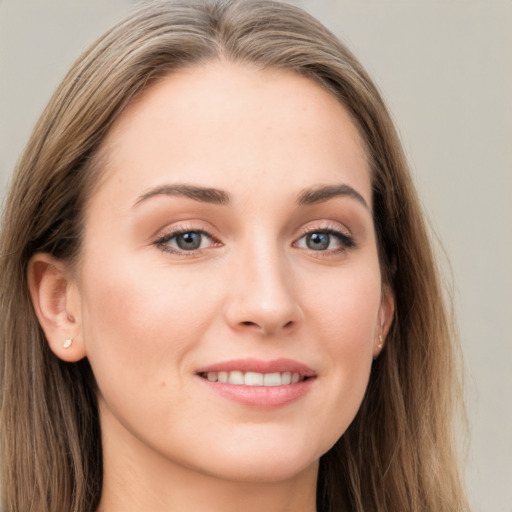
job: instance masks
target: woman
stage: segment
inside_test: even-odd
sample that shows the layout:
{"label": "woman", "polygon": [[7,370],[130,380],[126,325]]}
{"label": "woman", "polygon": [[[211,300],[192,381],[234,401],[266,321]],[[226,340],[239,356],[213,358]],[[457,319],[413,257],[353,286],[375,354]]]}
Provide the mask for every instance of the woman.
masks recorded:
{"label": "woman", "polygon": [[20,161],[7,202],[1,241],[2,361],[2,462],[4,509],[25,511],[232,510],[356,511],[385,510],[459,511],[468,509],[457,470],[451,416],[460,399],[454,367],[454,341],[424,223],[396,132],[375,86],[351,53],[319,23],[295,7],[269,1],[187,2],[156,2],[143,7],[97,42],[73,67],[46,108]]}

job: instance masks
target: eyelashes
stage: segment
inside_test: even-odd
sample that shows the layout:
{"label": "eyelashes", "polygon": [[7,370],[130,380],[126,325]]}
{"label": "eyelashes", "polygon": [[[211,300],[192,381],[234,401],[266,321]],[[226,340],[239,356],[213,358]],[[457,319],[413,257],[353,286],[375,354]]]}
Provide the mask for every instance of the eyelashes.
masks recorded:
{"label": "eyelashes", "polygon": [[355,241],[351,236],[339,230],[330,228],[328,229],[321,229],[309,231],[299,238],[294,244],[295,247],[307,249],[317,252],[346,250],[355,247]]}
{"label": "eyelashes", "polygon": [[[224,246],[220,241],[205,229],[192,226],[179,226],[167,232],[156,239],[154,243],[160,250],[172,254],[187,257],[199,256],[209,249]],[[326,224],[322,226],[304,228],[299,236],[291,245],[296,248],[303,249],[318,257],[325,257],[334,256],[358,246],[353,237],[339,228]]]}
{"label": "eyelashes", "polygon": [[185,256],[190,256],[197,255],[201,252],[211,247],[219,247],[223,245],[204,229],[199,229],[191,227],[179,227],[168,232],[157,239],[154,244],[163,251],[173,254],[182,254]]}

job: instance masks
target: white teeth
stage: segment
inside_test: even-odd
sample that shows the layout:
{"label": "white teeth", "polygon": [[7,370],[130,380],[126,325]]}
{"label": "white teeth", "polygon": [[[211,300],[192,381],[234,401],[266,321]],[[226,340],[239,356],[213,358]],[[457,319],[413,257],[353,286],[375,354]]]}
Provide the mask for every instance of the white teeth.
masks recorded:
{"label": "white teeth", "polygon": [[262,373],[250,372],[246,372],[244,377],[244,381],[245,385],[252,386],[262,386],[264,383],[264,378]]}
{"label": "white teeth", "polygon": [[230,372],[229,373],[229,383],[232,384],[244,384],[244,374],[240,371],[232,371]]}
{"label": "white teeth", "polygon": [[281,374],[282,385],[286,385],[291,383],[291,373],[289,372],[285,372]]}
{"label": "white teeth", "polygon": [[234,371],[220,371],[218,372],[207,372],[206,375],[207,380],[214,382],[228,383],[237,385],[258,386],[269,386],[267,387],[293,384],[298,383],[301,379],[299,373],[283,372],[265,373]]}
{"label": "white teeth", "polygon": [[269,373],[264,375],[263,382],[264,386],[277,386],[281,385],[282,381],[280,373]]}

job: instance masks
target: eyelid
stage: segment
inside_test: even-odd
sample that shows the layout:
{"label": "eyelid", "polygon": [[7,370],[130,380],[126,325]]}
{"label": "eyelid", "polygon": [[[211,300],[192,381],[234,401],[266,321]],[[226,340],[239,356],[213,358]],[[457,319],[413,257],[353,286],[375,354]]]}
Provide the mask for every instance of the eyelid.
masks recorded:
{"label": "eyelid", "polygon": [[353,248],[357,248],[357,244],[353,236],[347,228],[333,221],[316,221],[302,226],[293,243],[294,247],[303,238],[308,235],[317,232],[330,234],[338,237],[341,245],[341,247],[334,249],[328,249],[321,251],[316,251],[312,249],[304,248],[314,253],[316,257],[328,257],[331,255],[341,253]]}
{"label": "eyelid", "polygon": [[[224,245],[219,239],[219,237],[213,234],[214,229],[204,228],[204,221],[188,221],[185,223],[178,222],[161,230],[152,238],[152,245],[154,245],[164,252],[181,256],[190,257],[198,256],[213,247],[220,247]],[[292,245],[296,247],[299,241],[305,236],[316,232],[323,233],[327,233],[338,237],[341,247],[316,251],[312,249],[304,248],[300,248],[310,252],[314,252],[316,257],[328,257],[335,254],[344,252],[357,246],[353,236],[346,227],[337,222],[329,220],[314,221],[302,226],[294,238]],[[192,232],[199,233],[211,240],[209,246],[201,248],[188,250],[184,250],[166,245],[169,240],[182,234]]]}
{"label": "eyelid", "polygon": [[[211,247],[220,247],[222,244],[212,232],[212,231],[191,223],[189,224],[179,224],[171,226],[159,231],[155,236],[152,243],[154,245],[164,252],[181,256],[192,257],[201,255],[203,251],[207,250]],[[190,232],[198,233],[210,239],[212,243],[209,247],[190,250],[183,250],[166,245],[167,242],[178,236]]]}
{"label": "eyelid", "polygon": [[349,229],[339,223],[332,221],[326,221],[319,220],[321,221],[314,221],[302,226],[301,227],[296,237],[297,239],[303,237],[303,236],[316,231],[321,232],[330,232],[341,235],[344,237],[352,239],[353,237]]}

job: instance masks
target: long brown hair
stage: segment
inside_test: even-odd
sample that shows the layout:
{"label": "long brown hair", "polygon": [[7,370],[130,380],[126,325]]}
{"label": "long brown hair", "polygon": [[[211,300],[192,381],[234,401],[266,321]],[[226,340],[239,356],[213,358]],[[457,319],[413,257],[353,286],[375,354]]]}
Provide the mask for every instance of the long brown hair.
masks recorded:
{"label": "long brown hair", "polygon": [[321,458],[317,497],[319,512],[349,511],[459,511],[468,510],[457,467],[452,421],[453,408],[462,401],[456,371],[457,348],[423,217],[395,128],[376,87],[350,51],[327,29],[301,10],[283,3],[264,0],[190,1],[157,1],[143,6],[97,41],[73,66],[44,111],[18,164],[7,201],[0,241],[1,437],[3,508],[10,511],[65,512],[95,512],[102,490],[101,440],[94,379],[88,362],[65,363],[52,354],[34,313],[27,285],[27,264],[34,252],[46,252],[71,263],[79,256],[84,206],[102,170],[100,146],[107,132],[124,108],[151,83],[181,67],[221,58],[236,63],[249,63],[260,67],[291,70],[311,78],[333,93],[349,111],[364,141],[372,174],[374,215],[383,279],[392,288],[397,306],[394,321],[383,352],[373,365],[367,393],[357,417],[334,447]]}

